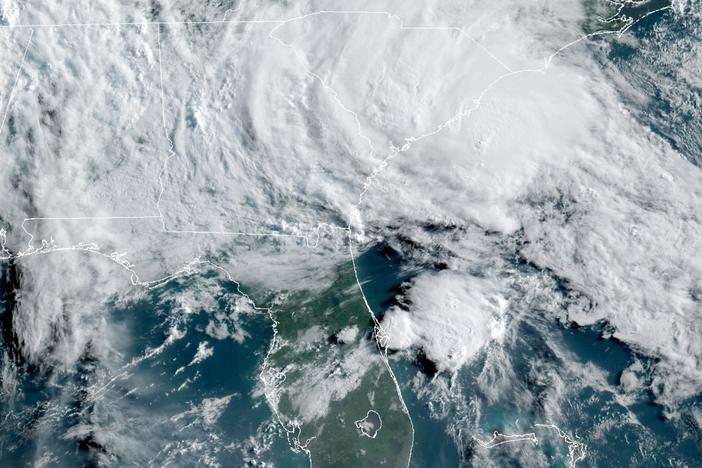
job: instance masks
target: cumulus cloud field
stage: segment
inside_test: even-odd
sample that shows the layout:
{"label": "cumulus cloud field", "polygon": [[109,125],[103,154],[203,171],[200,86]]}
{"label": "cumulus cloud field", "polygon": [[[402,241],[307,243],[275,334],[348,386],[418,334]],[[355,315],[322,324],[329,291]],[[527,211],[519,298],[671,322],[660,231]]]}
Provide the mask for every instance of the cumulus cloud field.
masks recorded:
{"label": "cumulus cloud field", "polygon": [[[276,307],[273,291],[321,292],[339,266],[383,243],[401,252],[411,275],[387,310],[377,310],[381,357],[361,346],[339,361],[354,371],[348,379],[328,380],[310,363],[300,365],[324,395],[324,401],[294,400],[300,421],[309,422],[326,412],[329,400],[342,400],[361,360],[413,360],[419,351],[448,379],[485,358],[492,383],[518,378],[502,348],[517,340],[521,324],[538,317],[558,326],[595,327],[653,365],[645,370],[632,364],[617,383],[622,403],[645,391],[670,412],[702,389],[702,318],[702,172],[699,154],[700,44],[666,35],[664,28],[643,38],[603,23],[592,35],[593,12],[617,12],[610,2],[557,1],[401,1],[209,2],[40,2],[7,0],[0,4],[0,221],[3,265],[19,276],[10,333],[17,353],[3,352],[2,395],[12,395],[19,367],[28,362],[57,374],[73,372],[87,349],[112,372],[119,368],[118,338],[105,311],[107,304],[133,302],[170,281],[213,272],[242,286],[248,294],[226,312],[214,313],[205,330],[211,341],[250,339],[240,318],[267,313],[256,307]],[[622,47],[658,51],[678,75],[658,76],[645,55],[627,69],[609,58]],[[700,2],[675,1],[659,6],[668,20],[700,35]],[[201,411],[205,426],[219,420],[232,395],[194,403],[186,416]],[[634,77],[661,84],[657,96],[674,102],[666,125],[650,115],[657,97]],[[206,340],[189,353],[191,367],[206,363],[216,352]],[[347,327],[339,336],[340,343],[361,340],[362,331]],[[523,307],[541,294],[554,299],[536,311]]]}

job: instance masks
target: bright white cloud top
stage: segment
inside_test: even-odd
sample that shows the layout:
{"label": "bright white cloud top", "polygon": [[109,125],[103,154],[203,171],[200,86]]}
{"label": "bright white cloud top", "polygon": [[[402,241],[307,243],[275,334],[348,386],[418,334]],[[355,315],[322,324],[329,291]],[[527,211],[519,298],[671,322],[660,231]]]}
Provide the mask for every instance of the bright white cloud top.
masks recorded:
{"label": "bright white cloud top", "polygon": [[[292,448],[323,465],[333,462],[320,447],[333,420],[349,425],[373,410],[384,423],[376,438],[364,437],[363,444],[385,444],[394,424],[389,408],[404,416],[406,464],[411,454],[412,422],[402,392],[430,400],[433,417],[453,405],[460,425],[493,431],[482,418],[501,397],[543,419],[567,422],[568,379],[615,396],[632,421],[645,392],[672,418],[690,410],[702,390],[702,171],[698,154],[702,52],[699,2],[473,1],[175,2],[41,2],[7,0],[0,5],[0,237],[6,287],[3,344],[1,393],[7,402],[21,399],[23,372],[35,365],[53,383],[95,365],[102,380],[85,391],[96,401],[125,374],[135,387],[101,414],[116,415],[124,401],[154,375],[138,366],[182,345],[187,362],[162,373],[186,380],[158,390],[172,395],[206,381],[207,366],[217,366],[221,346],[253,346],[257,336],[251,324],[262,316],[276,325],[254,364],[261,379],[253,394],[262,395]],[[569,326],[583,327],[630,354],[612,383],[606,370],[585,372],[560,334]],[[240,393],[202,394],[165,422],[211,428],[226,420]],[[395,298],[376,299],[360,259],[378,246],[389,247],[402,258]],[[134,324],[110,311],[148,302],[169,307],[160,344],[130,334]],[[97,417],[66,432],[66,441],[90,436],[119,456],[130,451],[112,439],[109,423]],[[419,353],[439,371],[429,383],[402,370]],[[557,426],[545,425],[566,446],[573,465],[585,447]],[[494,432],[502,451],[507,441],[528,439]],[[533,349],[529,332],[538,335],[546,351]],[[520,364],[520,345],[537,356]],[[473,384],[483,393],[471,400],[465,389]],[[540,434],[515,424],[530,440]],[[462,445],[466,427],[452,433]],[[197,456],[216,465],[217,454]],[[687,33],[677,38],[671,24]]]}

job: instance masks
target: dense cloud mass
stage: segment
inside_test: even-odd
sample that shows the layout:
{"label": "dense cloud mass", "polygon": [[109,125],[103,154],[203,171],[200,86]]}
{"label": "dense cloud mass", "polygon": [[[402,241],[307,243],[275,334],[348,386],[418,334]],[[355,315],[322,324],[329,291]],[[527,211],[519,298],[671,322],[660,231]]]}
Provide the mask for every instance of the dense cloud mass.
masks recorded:
{"label": "dense cloud mass", "polygon": [[455,370],[464,365],[492,340],[499,340],[504,332],[504,316],[507,305],[506,301],[490,282],[445,272],[420,276],[410,285],[406,299],[409,303],[407,312],[397,307],[387,310],[384,324],[391,338],[390,347],[401,349],[416,346],[421,347],[429,359],[437,363],[441,370]]}
{"label": "dense cloud mass", "polygon": [[[299,435],[299,424],[314,424],[361,385],[370,367],[401,362],[429,361],[431,381],[419,374],[396,385],[431,403],[432,417],[451,417],[474,428],[493,403],[509,398],[547,420],[563,420],[570,381],[611,395],[638,425],[632,406],[649,396],[672,418],[702,390],[702,170],[700,4],[696,1],[624,3],[578,1],[443,1],[169,2],[39,2],[7,0],[0,5],[0,149],[0,254],[5,262],[1,396],[20,401],[23,370],[35,365],[52,383],[80,372],[87,359],[109,377],[124,372],[139,381],[154,377],[138,363],[195,336],[177,376],[214,361],[224,341],[248,346],[254,334],[243,323],[284,309],[298,293],[323,295],[341,265],[382,245],[401,256],[401,284],[371,321],[382,348],[380,356],[369,346],[363,323],[332,327],[325,308],[324,323],[304,323],[317,348],[330,341],[344,352],[282,368],[261,386],[294,449],[310,454]],[[161,320],[163,346],[119,334],[131,329],[107,309],[136,307],[173,280],[178,285],[158,299],[173,304],[173,316]],[[549,335],[577,326],[594,331],[593,340],[620,344],[630,356],[613,379],[593,363],[576,364],[576,353]],[[214,426],[236,395],[201,395],[163,424]],[[110,427],[96,416],[65,433],[67,441],[86,429],[103,449],[102,463],[113,463],[129,451],[109,437]],[[289,392],[291,417],[282,417],[271,391]],[[466,453],[465,431],[454,431],[464,461],[494,463]],[[472,403],[463,378],[468,372],[485,403]],[[146,449],[131,461],[169,459]],[[267,360],[283,342],[272,341],[261,375],[275,367]],[[293,351],[308,360],[315,354],[301,341]],[[538,355],[527,363],[520,361],[521,346]],[[353,262],[354,285],[369,291]],[[528,333],[546,337],[539,351]],[[182,389],[206,378],[190,374]],[[568,443],[572,463],[581,447]],[[535,467],[547,463],[541,454],[532,456]],[[202,324],[195,319],[201,308],[209,314]],[[141,358],[126,359],[135,348]],[[298,376],[285,383],[285,371]]]}

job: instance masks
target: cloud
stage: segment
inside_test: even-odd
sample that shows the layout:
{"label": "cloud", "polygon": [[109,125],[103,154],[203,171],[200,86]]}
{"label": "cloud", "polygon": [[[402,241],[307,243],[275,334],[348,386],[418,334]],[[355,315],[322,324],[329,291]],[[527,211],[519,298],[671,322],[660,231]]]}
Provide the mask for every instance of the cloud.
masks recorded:
{"label": "cloud", "polygon": [[396,306],[386,312],[382,323],[383,327],[391,338],[390,348],[394,349],[421,348],[429,359],[434,362],[439,370],[454,371],[465,365],[483,349],[490,341],[501,339],[505,328],[505,311],[508,301],[500,294],[500,285],[490,280],[446,271],[421,275],[412,281],[403,300],[407,305],[407,309]]}
{"label": "cloud", "polygon": [[[440,251],[449,271],[420,273],[408,286],[405,306],[387,310],[383,324],[395,349],[421,348],[444,371],[458,370],[501,336],[511,286],[529,280],[500,256],[506,253],[559,278],[584,299],[553,315],[585,326],[606,321],[615,337],[643,355],[656,358],[651,387],[659,402],[672,405],[698,392],[702,383],[699,306],[701,292],[702,172],[639,117],[648,92],[634,87],[623,93],[629,79],[615,67],[605,67],[585,40],[551,57],[561,47],[578,39],[587,14],[581,1],[359,2],[359,9],[387,10],[388,14],[320,14],[282,23],[145,25],[142,20],[211,19],[217,8],[177,2],[159,12],[114,2],[25,4],[21,9],[3,9],[5,22],[34,24],[130,21],[135,25],[2,30],[7,59],[0,68],[1,100],[8,117],[0,133],[4,158],[0,173],[0,219],[13,253],[41,245],[97,245],[106,256],[60,252],[19,258],[23,279],[13,326],[29,359],[69,371],[91,342],[96,356],[108,363],[113,353],[99,339],[114,332],[104,321],[104,302],[132,299],[128,273],[107,258],[121,252],[142,279],[162,278],[199,258],[213,258],[268,301],[276,290],[313,290],[349,257],[345,231],[319,226],[353,227],[354,242],[382,241],[410,233],[418,256]],[[303,363],[307,386],[291,388],[294,405],[306,421],[317,418],[357,385],[370,352],[355,348],[335,362]],[[662,54],[677,70],[662,92],[671,103],[698,116],[698,100],[677,94],[676,81],[697,90],[699,56],[666,39]],[[262,4],[237,14],[242,18],[296,18],[320,2]],[[246,332],[234,325],[246,309],[213,317],[206,331],[212,336],[243,339]],[[137,220],[21,220],[65,216],[155,216]],[[694,2],[675,1],[671,22],[697,15]],[[451,234],[417,230],[428,224],[458,226]],[[348,373],[330,380],[321,372],[340,364]],[[241,233],[272,232],[291,236],[241,237]],[[627,373],[621,385],[634,390],[639,383]],[[413,25],[451,26],[457,29],[406,29]],[[347,2],[330,2],[324,8],[348,8]],[[644,59],[635,74],[661,78],[646,72]]]}

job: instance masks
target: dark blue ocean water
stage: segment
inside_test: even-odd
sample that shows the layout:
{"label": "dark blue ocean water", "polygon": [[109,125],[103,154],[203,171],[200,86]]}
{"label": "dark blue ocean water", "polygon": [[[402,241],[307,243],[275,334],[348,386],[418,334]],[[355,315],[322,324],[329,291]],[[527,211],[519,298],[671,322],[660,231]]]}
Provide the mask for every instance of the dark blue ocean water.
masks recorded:
{"label": "dark blue ocean water", "polygon": [[[249,337],[242,343],[211,338],[204,330],[214,312],[225,312],[236,291],[231,283],[222,285],[229,292],[218,299],[216,310],[196,310],[183,317],[172,298],[198,285],[174,282],[154,291],[140,301],[126,305],[109,304],[101,314],[122,339],[93,345],[112,347],[115,362],[101,362],[89,348],[72,373],[54,373],[37,365],[20,368],[18,394],[12,402],[0,401],[0,466],[22,466],[44,455],[51,456],[51,466],[91,466],[107,459],[116,465],[161,466],[177,454],[180,465],[194,465],[209,459],[225,466],[241,466],[252,453],[251,437],[268,446],[258,457],[281,467],[308,466],[306,457],[291,452],[262,397],[253,395],[259,369],[272,335],[270,319],[264,314],[241,319]],[[622,371],[638,359],[647,370],[656,363],[612,339],[602,339],[603,325],[575,329],[534,313],[533,317],[514,326],[515,339],[507,342],[511,368],[519,378],[513,383],[514,391],[532,396],[526,407],[507,397],[488,403],[475,381],[484,361],[482,356],[459,374],[463,400],[454,402],[456,408],[479,402],[481,412],[476,421],[452,417],[434,418],[429,408],[432,399],[418,397],[410,385],[418,372],[430,379],[431,367],[417,359],[393,356],[390,363],[399,381],[415,427],[413,467],[471,465],[471,452],[479,450],[470,436],[488,437],[494,430],[508,432],[518,418],[524,427],[543,421],[543,407],[554,399],[548,380],[530,379],[536,362],[546,377],[551,371],[566,383],[565,398],[560,399],[560,427],[589,446],[583,466],[701,466],[702,429],[693,412],[701,403],[697,397],[679,404],[676,417],[670,419],[649,392],[638,396],[633,404],[623,405],[612,391],[597,389],[568,375],[562,356],[565,350],[575,363],[588,364],[604,374],[607,385],[616,390]],[[643,108],[631,107],[636,116],[698,166],[702,148],[698,89],[679,79],[677,73],[685,52],[702,39],[701,28],[692,20],[675,19],[665,11],[646,18],[629,31],[641,41],[637,48],[630,42],[612,42],[602,60],[614,65],[638,91],[652,97]],[[380,317],[402,291],[401,285],[420,271],[384,244],[364,253],[358,259],[359,272],[370,307]],[[228,398],[225,408],[212,422],[203,421],[202,400]],[[539,447],[554,457],[554,465],[563,466],[566,454],[564,445],[549,439]],[[174,325],[184,334],[158,354],[129,366],[148,351],[163,345]],[[199,344],[206,342],[214,354],[196,365],[188,366]],[[633,418],[640,424],[624,424],[625,418]],[[80,435],[67,436],[80,428]]]}
{"label": "dark blue ocean water", "polygon": [[[236,297],[235,285],[223,283],[226,293],[217,298],[217,310],[196,310],[184,315],[173,299],[191,287],[198,288],[196,279],[192,285],[172,283],[151,292],[140,301],[124,306],[111,305],[105,313],[106,322],[124,338],[95,346],[109,345],[119,357],[119,361],[108,366],[93,357],[88,349],[72,375],[51,374],[36,367],[24,369],[20,378],[20,397],[12,404],[0,403],[0,414],[7,415],[0,426],[0,461],[2,466],[22,466],[44,454],[52,454],[52,466],[87,466],[102,462],[119,465],[129,464],[159,466],[175,460],[179,466],[203,464],[207,460],[226,466],[243,466],[247,458],[254,455],[254,446],[246,443],[252,438],[258,439],[267,448],[255,457],[285,467],[308,466],[306,457],[291,452],[263,398],[254,394],[259,370],[272,336],[271,322],[266,314],[245,317],[241,322],[249,336],[241,344],[232,339],[215,340],[204,332],[214,312],[227,312],[227,304]],[[202,406],[205,399],[217,399],[230,397],[223,411],[209,423],[203,417]],[[204,342],[213,350],[212,355],[201,362],[189,366],[199,344]],[[140,360],[149,350],[157,349],[166,342],[174,325],[182,335],[156,355]],[[79,427],[84,428],[80,437],[68,438],[67,434]]]}
{"label": "dark blue ocean water", "polygon": [[[638,41],[609,41],[609,46],[600,58],[607,67],[613,65],[635,91],[648,98],[642,107],[636,99],[630,99],[627,92],[623,92],[623,99],[641,122],[662,137],[693,164],[702,165],[702,129],[699,124],[702,113],[702,100],[699,85],[694,73],[689,77],[685,72],[696,67],[691,63],[702,40],[702,23],[693,15],[675,15],[668,11],[661,11],[648,16],[636,24],[627,32]],[[699,2],[691,2],[689,8],[700,10]],[[654,2],[657,7],[669,1]]]}
{"label": "dark blue ocean water", "polygon": [[[484,364],[484,355],[459,373],[463,401],[455,401],[455,414],[471,415],[472,403],[479,403],[480,411],[476,428],[471,418],[455,418],[450,414],[444,418],[434,418],[429,408],[431,398],[418,398],[409,384],[417,373],[424,373],[428,383],[427,368],[417,359],[391,359],[391,366],[402,387],[404,399],[410,411],[415,428],[415,442],[412,465],[420,467],[472,465],[472,452],[483,450],[474,443],[473,436],[488,440],[492,432],[515,433],[514,421],[519,420],[523,432],[534,431],[540,439],[539,449],[551,456],[552,466],[567,466],[567,448],[554,434],[534,429],[533,423],[545,423],[543,405],[553,398],[549,384],[539,380],[530,381],[535,362],[539,364],[545,375],[552,371],[566,382],[566,394],[560,396],[560,414],[559,427],[588,446],[587,458],[580,463],[584,466],[659,466],[664,463],[686,463],[691,467],[702,457],[700,432],[689,412],[698,402],[692,401],[681,404],[682,418],[666,420],[663,408],[655,404],[651,394],[640,395],[634,403],[623,407],[612,391],[601,391],[569,376],[565,369],[570,365],[559,357],[566,353],[576,364],[593,366],[605,375],[606,383],[616,391],[622,371],[638,359],[647,369],[654,365],[654,361],[639,355],[615,340],[602,338],[605,328],[600,324],[590,327],[571,327],[541,316],[534,310],[534,319],[520,322],[512,332],[516,338],[505,343],[510,357],[510,367],[519,380],[512,383],[515,392],[490,404],[481,393],[476,380]],[[399,255],[384,245],[365,253],[358,261],[360,275],[368,301],[378,315],[394,301],[402,283],[408,280],[417,271],[404,265]],[[519,392],[531,394],[531,406],[516,405],[512,397]],[[623,423],[630,417],[636,418],[638,424]],[[519,452],[519,444],[510,447]],[[515,463],[506,458],[503,463]]]}
{"label": "dark blue ocean water", "polygon": [[[421,467],[434,467],[457,466],[459,462],[457,447],[449,435],[449,421],[432,418],[425,401],[419,400],[409,385],[419,368],[414,361],[390,359],[390,364],[401,386],[403,398],[409,410],[413,422],[415,434],[412,461],[412,466]],[[399,253],[386,245],[379,245],[363,253],[357,260],[359,278],[370,307],[378,317],[382,317],[383,312],[395,302],[395,297],[401,293],[401,285],[416,275],[416,270],[407,269]]]}

